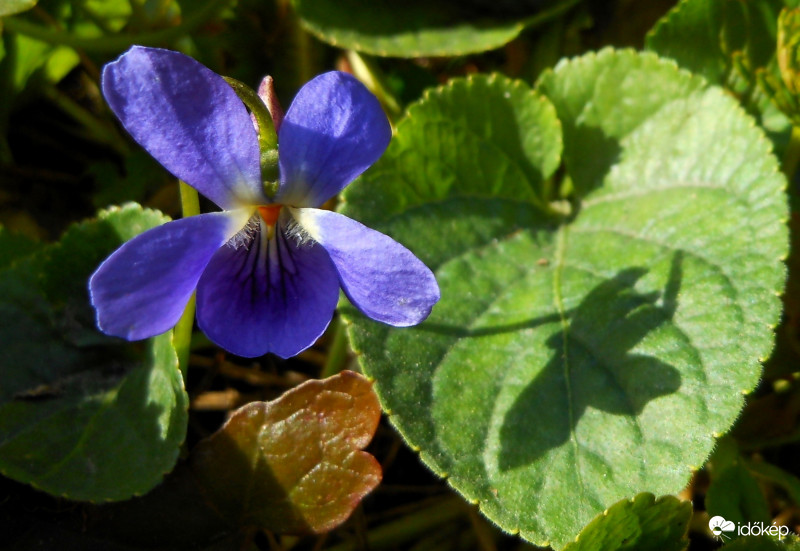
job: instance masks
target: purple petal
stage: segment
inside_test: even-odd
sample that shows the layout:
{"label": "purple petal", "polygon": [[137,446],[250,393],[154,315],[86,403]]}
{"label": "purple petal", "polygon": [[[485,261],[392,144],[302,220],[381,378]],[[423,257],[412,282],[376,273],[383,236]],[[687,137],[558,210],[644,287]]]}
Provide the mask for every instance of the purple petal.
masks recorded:
{"label": "purple petal", "polygon": [[330,72],[319,76],[306,84],[297,94],[280,127],[279,135],[281,187],[275,198],[276,202],[300,207],[317,207],[338,193],[380,157],[391,139],[391,127],[377,99],[355,77],[339,72]]}
{"label": "purple petal", "polygon": [[410,251],[389,237],[340,214],[316,209],[291,209],[292,213],[298,223],[311,237],[325,248],[337,269],[342,287],[352,303],[368,317],[398,327],[418,324],[424,320],[440,297],[439,287],[432,272]]}
{"label": "purple petal", "polygon": [[241,224],[241,218],[231,213],[210,213],[174,221],[152,229],[127,242],[103,262],[90,279],[89,285],[92,303],[96,309],[98,326],[104,333],[132,340],[148,338],[166,332],[177,323],[203,271],[215,252],[233,235]]}
{"label": "purple petal", "polygon": [[214,255],[198,285],[197,298],[197,314],[199,326],[213,342],[232,353],[246,357],[256,357],[270,352],[284,358],[292,356],[311,346],[324,331],[332,318],[339,294],[336,272],[325,250],[311,241],[300,243],[295,237],[287,237],[282,229],[290,217],[284,212],[271,239],[266,238],[267,229],[260,218],[254,219],[260,226],[248,243],[240,243],[235,247],[230,244],[223,247]]}
{"label": "purple petal", "polygon": [[225,209],[268,202],[263,193],[260,171],[260,156],[256,133],[245,106],[230,86],[219,76],[198,62],[180,53],[167,50],[134,46],[116,61],[105,66],[102,77],[103,92],[111,108],[133,138],[173,174]]}

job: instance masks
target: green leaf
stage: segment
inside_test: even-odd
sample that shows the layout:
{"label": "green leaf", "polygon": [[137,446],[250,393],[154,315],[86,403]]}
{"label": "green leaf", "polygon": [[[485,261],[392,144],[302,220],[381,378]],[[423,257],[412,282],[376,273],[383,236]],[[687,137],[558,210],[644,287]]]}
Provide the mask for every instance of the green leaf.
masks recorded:
{"label": "green leaf", "polygon": [[737,462],[718,473],[714,473],[706,495],[705,506],[710,516],[723,516],[726,520],[739,524],[751,522],[770,523],[771,517],[768,504],[761,488],[745,466]]}
{"label": "green leaf", "polygon": [[777,466],[765,461],[747,461],[747,467],[750,472],[756,476],[764,479],[782,488],[795,505],[800,504],[800,478],[784,470]]}
{"label": "green leaf", "polygon": [[457,3],[444,1],[412,0],[403,3],[402,9],[389,2],[364,2],[360,0],[291,0],[307,29],[323,40],[337,46],[382,56],[405,57],[438,56],[452,56],[495,49],[514,39],[526,26],[520,18],[508,18],[496,19],[477,16]]}
{"label": "green leaf", "polygon": [[381,480],[381,469],[375,458],[362,450],[371,440],[380,419],[380,407],[370,382],[359,374],[345,371],[328,379],[307,381],[271,402],[253,402],[237,410],[217,433],[199,443],[193,451],[191,465],[197,479],[215,509],[234,526],[253,526],[279,533],[319,533],[329,531],[344,521],[358,504]]}
{"label": "green leaf", "polygon": [[0,273],[0,292],[5,299],[0,305],[0,317],[15,322],[0,326],[0,465],[2,474],[57,495],[84,500],[120,500],[148,491],[173,467],[186,431],[188,401],[169,333],[138,343],[126,343],[96,331],[86,283],[97,265],[122,242],[165,221],[164,215],[129,205],[100,213],[98,219],[72,226],[57,244],[51,245]]}
{"label": "green leaf", "polygon": [[21,233],[17,233],[11,232],[0,225],[0,269],[8,267],[15,261],[31,254],[41,247],[39,243]]}
{"label": "green leaf", "polygon": [[36,4],[38,0],[0,0],[0,17],[23,12],[33,8]]}
{"label": "green leaf", "polygon": [[692,507],[690,502],[681,501],[674,496],[665,496],[656,500],[652,494],[643,493],[638,495],[631,500],[623,500],[615,504],[598,516],[581,532],[576,540],[565,547],[563,551],[614,551],[618,550],[655,551],[681,551],[688,546],[687,530],[692,514]]}
{"label": "green leaf", "polygon": [[723,84],[727,82],[734,67],[733,58],[734,52],[743,52],[750,68],[765,67],[775,54],[777,35],[776,27],[779,12],[784,5],[783,0],[760,0],[756,2],[730,2],[726,0],[683,0],[657,23],[647,36],[646,47],[664,56],[675,59],[681,66],[704,76],[712,83]]}
{"label": "green leaf", "polygon": [[[389,234],[408,247],[434,270],[443,295],[427,322],[415,328],[394,329],[370,322],[346,307],[352,343],[391,420],[424,461],[500,526],[536,543],[562,546],[606,506],[644,490],[660,495],[678,492],[711,451],[715,436],[729,428],[759,377],[761,359],[770,353],[785,275],[781,260],[787,253],[785,182],[763,134],[730,96],[651,54],[606,50],[560,64],[532,93],[523,84],[496,77],[454,81],[411,106],[385,156],[345,193],[344,213]],[[556,171],[562,126],[565,176]],[[571,215],[567,213],[559,197],[571,197]]]}
{"label": "green leaf", "polygon": [[726,0],[683,0],[660,20],[648,34],[646,41],[647,49],[674,60],[682,67],[702,75],[714,84],[724,85],[738,96],[747,110],[757,118],[779,150],[787,146],[792,124],[770,99],[772,92],[757,84],[757,73],[774,61],[776,48],[778,15],[784,4],[784,0],[761,0],[757,2],[730,2]]}

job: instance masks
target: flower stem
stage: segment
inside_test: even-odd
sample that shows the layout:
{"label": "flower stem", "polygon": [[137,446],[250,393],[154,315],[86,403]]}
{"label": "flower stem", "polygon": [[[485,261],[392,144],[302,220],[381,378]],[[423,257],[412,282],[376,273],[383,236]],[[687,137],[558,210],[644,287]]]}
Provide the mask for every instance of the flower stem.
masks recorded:
{"label": "flower stem", "polygon": [[[178,357],[179,367],[185,379],[187,374],[192,332],[194,322],[195,306],[195,295],[193,294],[188,303],[181,317],[173,330],[173,345],[176,351]],[[183,217],[194,216],[200,214],[199,197],[197,191],[186,183],[180,181],[179,186]]]}
{"label": "flower stem", "polygon": [[181,24],[170,28],[138,33],[122,33],[97,37],[82,37],[66,32],[53,30],[17,17],[7,17],[3,19],[3,24],[8,31],[19,33],[51,44],[64,45],[90,52],[105,53],[115,53],[125,49],[133,44],[157,46],[189,33],[209,19],[225,6],[230,0],[208,0],[205,4],[183,20]]}
{"label": "flower stem", "polygon": [[0,103],[0,165],[10,165],[14,162],[10,147],[7,140],[8,125],[12,100],[14,92],[13,77],[15,70],[18,55],[16,37],[10,33],[6,32],[0,32],[0,39],[2,43],[1,49],[6,53],[0,65],[0,96],[6,99]]}
{"label": "flower stem", "polygon": [[800,126],[793,126],[790,139],[783,156],[782,163],[783,171],[791,185],[792,182],[800,162]]}
{"label": "flower stem", "polygon": [[123,156],[129,154],[129,147],[123,138],[110,126],[105,125],[87,110],[51,84],[45,84],[40,88],[45,97],[86,129],[91,137],[96,141],[107,145]]}
{"label": "flower stem", "polygon": [[344,367],[347,359],[348,345],[348,341],[346,331],[346,327],[339,317],[335,317],[332,323],[333,337],[324,367],[321,374],[321,378],[327,378],[340,372]]}
{"label": "flower stem", "polygon": [[356,77],[363,82],[366,86],[379,100],[384,107],[389,117],[394,123],[400,118],[403,112],[399,102],[389,91],[385,84],[385,80],[380,70],[374,62],[353,50],[348,50],[346,53],[347,59]]}
{"label": "flower stem", "polygon": [[582,0],[565,0],[548,9],[545,9],[524,20],[524,24],[527,29],[535,28],[543,25],[553,19],[565,13],[579,4]]}
{"label": "flower stem", "polygon": [[[368,547],[374,551],[390,548],[394,549],[399,545],[413,540],[425,533],[465,515],[467,506],[459,497],[453,497],[443,500],[438,500],[431,506],[414,513],[404,516],[396,521],[381,525],[367,532]],[[353,542],[347,542],[328,548],[328,551],[354,551],[360,548]]]}

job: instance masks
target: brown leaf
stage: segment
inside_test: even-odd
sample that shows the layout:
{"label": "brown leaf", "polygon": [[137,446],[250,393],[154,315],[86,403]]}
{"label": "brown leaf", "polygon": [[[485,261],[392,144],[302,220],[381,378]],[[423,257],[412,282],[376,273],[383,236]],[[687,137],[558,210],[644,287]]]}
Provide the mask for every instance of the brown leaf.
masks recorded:
{"label": "brown leaf", "polygon": [[371,440],[380,419],[380,408],[370,382],[357,373],[345,371],[328,379],[307,381],[272,402],[253,402],[237,410],[220,430],[197,445],[191,459],[192,469],[214,508],[229,522],[237,526],[254,526],[280,533],[319,533],[329,531],[347,519],[359,502],[381,481],[381,468],[375,458],[362,450]]}

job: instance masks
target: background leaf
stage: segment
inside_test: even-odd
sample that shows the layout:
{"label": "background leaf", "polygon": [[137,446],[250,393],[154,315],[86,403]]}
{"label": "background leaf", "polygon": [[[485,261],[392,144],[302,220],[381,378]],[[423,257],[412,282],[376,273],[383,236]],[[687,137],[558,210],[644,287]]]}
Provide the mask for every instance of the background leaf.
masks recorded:
{"label": "background leaf", "polygon": [[[400,331],[373,324],[347,309],[353,344],[392,421],[425,462],[499,525],[539,544],[562,546],[607,505],[643,490],[664,494],[680,491],[694,466],[701,465],[713,446],[713,436],[728,429],[742,407],[744,393],[754,388],[778,318],[787,244],[785,186],[767,140],[736,103],[722,91],[652,55],[606,50],[561,64],[541,80],[537,94],[510,80],[479,77],[438,88],[410,109],[383,159],[347,191],[344,212],[392,235],[433,267],[443,295],[426,324]],[[563,125],[564,177],[553,178],[560,143],[559,127]],[[566,213],[561,196],[571,198],[571,214]]]}
{"label": "background leaf", "polygon": [[[308,29],[321,39],[334,45],[382,56],[407,57],[459,55],[498,48],[515,38],[525,27],[523,16],[513,13],[509,16],[488,15],[465,7],[466,3],[423,0],[411,0],[403,3],[402,9],[390,2],[365,2],[361,0],[293,0],[294,7]],[[534,11],[532,4],[540,6],[548,3],[532,1],[521,10]],[[575,3],[567,1],[561,4],[570,5]]]}
{"label": "background leaf", "polygon": [[725,0],[683,0],[659,21],[647,35],[646,47],[660,55],[674,59],[680,66],[703,76],[712,83],[724,86],[736,94],[747,110],[757,117],[779,150],[785,148],[791,129],[791,123],[757,83],[756,73],[774,63],[777,39],[777,19],[781,9],[786,3],[782,0],[761,0],[757,2],[729,2]]}
{"label": "background leaf", "polygon": [[0,0],[0,16],[6,16],[25,11],[35,6],[38,0]]}
{"label": "background leaf", "polygon": [[0,269],[10,266],[14,261],[29,255],[42,246],[37,242],[23,234],[11,232],[0,225]]}
{"label": "background leaf", "polygon": [[97,332],[86,283],[97,265],[122,242],[145,230],[167,221],[162,214],[134,205],[101,212],[98,219],[71,227],[59,242],[0,272],[0,290],[7,299],[0,306],[0,316],[13,322],[0,326],[0,412],[0,470],[2,474],[57,495],[84,500],[121,500],[148,491],[174,466],[186,430],[188,401],[169,333],[138,343],[127,343]]}
{"label": "background leaf", "polygon": [[766,66],[774,56],[777,37],[776,28],[778,15],[785,2],[781,0],[762,0],[750,3],[730,2],[723,0],[682,0],[648,33],[647,47],[666,57],[673,58],[682,66],[702,75],[711,82],[721,84],[728,82],[734,67],[732,58],[736,52],[741,52],[746,56],[748,65],[753,68]]}
{"label": "background leaf", "polygon": [[253,526],[279,533],[326,532],[346,520],[360,500],[381,481],[381,469],[375,458],[362,450],[371,440],[380,419],[380,407],[369,380],[355,373],[346,371],[327,379],[307,381],[271,402],[252,402],[236,411],[219,431],[197,445],[192,454],[192,470],[216,510],[234,526]]}
{"label": "background leaf", "polygon": [[672,496],[665,496],[656,500],[653,494],[638,494],[631,500],[620,501],[598,516],[581,532],[576,540],[565,547],[563,551],[614,551],[626,549],[641,551],[681,551],[688,546],[687,530],[692,514],[691,503],[680,500]]}

